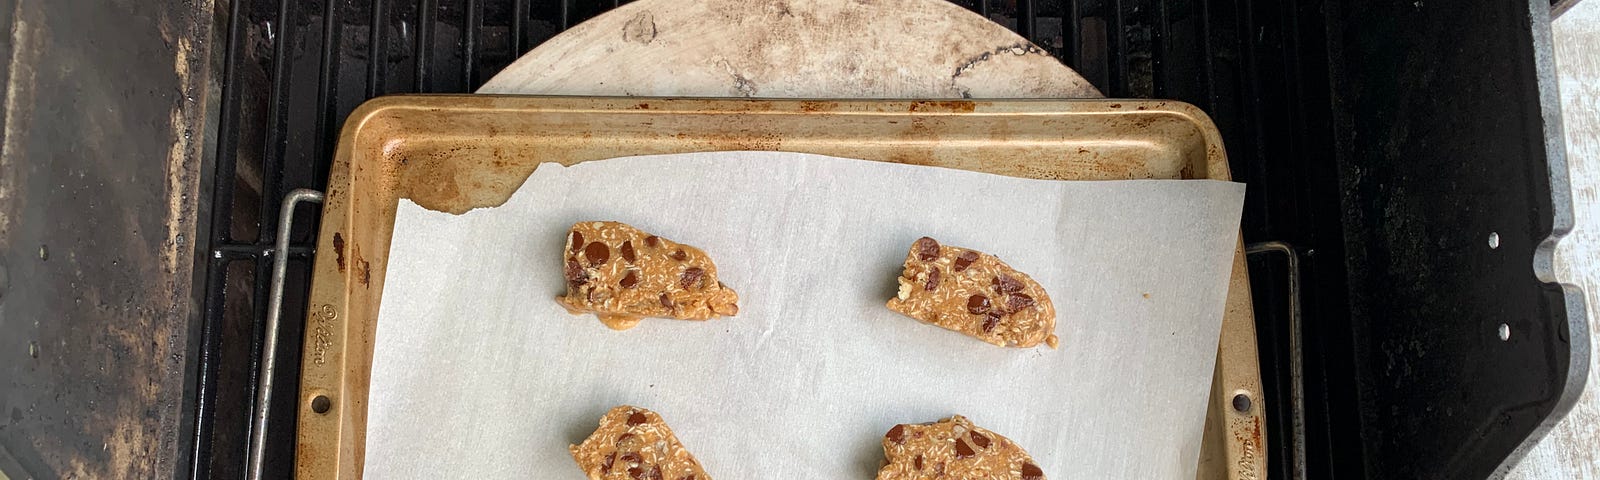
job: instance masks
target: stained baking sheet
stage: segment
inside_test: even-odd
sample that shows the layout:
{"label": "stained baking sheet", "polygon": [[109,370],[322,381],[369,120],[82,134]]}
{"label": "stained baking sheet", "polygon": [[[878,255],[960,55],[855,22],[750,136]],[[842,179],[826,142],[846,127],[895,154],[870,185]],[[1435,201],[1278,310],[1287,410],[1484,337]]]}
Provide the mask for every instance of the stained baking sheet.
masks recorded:
{"label": "stained baking sheet", "polygon": [[[543,164],[504,206],[454,215],[432,212],[403,199],[397,213],[374,349],[364,471],[373,478],[526,478],[582,478],[565,449],[589,433],[604,410],[625,402],[659,411],[717,478],[870,478],[882,456],[877,440],[894,423],[931,421],[956,413],[1017,440],[1056,478],[1193,478],[1237,232],[1243,185],[1212,181],[1057,182],[790,153],[730,152],[614,159],[568,166]],[[629,332],[611,332],[590,316],[572,317],[551,300],[564,289],[559,262],[565,231],[575,220],[619,220],[703,248],[716,259],[722,280],[742,293],[740,316],[705,323],[649,320]],[[1002,349],[898,316],[884,308],[908,244],[921,235],[989,251],[1036,277],[1053,296],[1063,348]]]}

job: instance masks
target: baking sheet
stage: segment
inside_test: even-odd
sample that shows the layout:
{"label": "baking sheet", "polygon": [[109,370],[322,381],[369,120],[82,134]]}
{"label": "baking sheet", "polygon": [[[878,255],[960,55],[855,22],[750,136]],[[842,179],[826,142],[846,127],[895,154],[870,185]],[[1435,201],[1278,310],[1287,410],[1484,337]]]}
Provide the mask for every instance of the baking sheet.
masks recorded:
{"label": "baking sheet", "polygon": [[[403,200],[399,207],[373,357],[365,471],[369,478],[529,478],[583,478],[566,451],[593,430],[601,413],[620,403],[656,409],[716,478],[872,478],[882,454],[878,439],[895,423],[932,421],[957,413],[1020,443],[1053,478],[1193,478],[1244,190],[1241,184],[1211,181],[1058,182],[780,152],[723,152],[614,159],[568,166],[543,164],[505,205],[456,216],[429,211]],[[631,331],[612,332],[590,316],[571,316],[551,300],[564,289],[560,260],[566,228],[578,220],[618,220],[706,250],[716,260],[721,280],[741,293],[739,316],[703,323],[649,319]],[[1061,348],[1003,349],[899,316],[885,308],[908,245],[921,235],[995,254],[1043,283],[1056,305]]]}

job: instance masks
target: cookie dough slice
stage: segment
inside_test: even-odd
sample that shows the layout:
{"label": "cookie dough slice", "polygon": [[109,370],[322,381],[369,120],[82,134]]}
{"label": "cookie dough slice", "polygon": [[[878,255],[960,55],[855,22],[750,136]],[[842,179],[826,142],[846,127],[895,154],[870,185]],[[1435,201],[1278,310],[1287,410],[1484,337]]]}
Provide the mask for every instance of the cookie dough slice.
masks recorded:
{"label": "cookie dough slice", "polygon": [[716,268],[709,256],[699,249],[656,236],[619,222],[579,222],[570,229],[564,254],[564,264],[567,293],[556,300],[574,314],[592,312],[611,329],[624,330],[634,327],[645,317],[705,320],[718,316],[732,316],[738,312],[737,293],[718,281]]}
{"label": "cookie dough slice", "polygon": [[571,445],[569,449],[574,459],[590,480],[710,480],[699,463],[684,447],[659,415],[646,409],[625,405],[613,408],[602,417],[598,428],[581,445]]}
{"label": "cookie dough slice", "polygon": [[923,237],[913,243],[905,261],[897,296],[886,303],[889,309],[920,321],[963,333],[998,346],[1031,347],[1043,342],[1054,348],[1059,344],[1055,333],[1055,310],[1048,295],[1037,282],[991,255],[969,249],[940,245],[935,239]]}
{"label": "cookie dough slice", "polygon": [[1006,437],[976,426],[959,414],[932,424],[903,424],[893,427],[882,440],[886,461],[879,471],[876,480],[912,480],[931,479],[980,480],[1046,480],[1043,471],[1023,449]]}

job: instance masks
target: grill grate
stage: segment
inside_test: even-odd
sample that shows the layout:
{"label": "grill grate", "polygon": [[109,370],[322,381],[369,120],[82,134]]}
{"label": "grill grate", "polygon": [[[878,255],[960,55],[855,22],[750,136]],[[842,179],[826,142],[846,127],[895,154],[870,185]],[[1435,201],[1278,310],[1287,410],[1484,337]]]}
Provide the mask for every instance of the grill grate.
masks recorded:
{"label": "grill grate", "polygon": [[[224,21],[227,42],[223,68],[209,236],[203,239],[212,253],[204,278],[205,303],[200,345],[194,442],[189,453],[192,478],[242,477],[265,308],[272,254],[290,255],[276,385],[287,390],[298,384],[300,342],[317,216],[313,205],[298,213],[289,252],[272,252],[281,197],[295,187],[323,190],[341,119],[368,98],[395,93],[472,91],[520,55],[567,28],[624,3],[614,0],[233,0]],[[1318,238],[1297,233],[1306,222],[1296,207],[1311,194],[1301,187],[1307,168],[1280,168],[1272,159],[1321,157],[1290,140],[1327,123],[1325,117],[1304,117],[1305,107],[1286,99],[1323,98],[1313,93],[1327,78],[1299,75],[1300,70],[1325,67],[1326,62],[1299,63],[1298,46],[1283,41],[1321,33],[1299,31],[1302,20],[1320,22],[1317,6],[1245,0],[952,0],[1018,32],[1073,67],[1109,96],[1174,98],[1200,106],[1213,117],[1229,146],[1236,179],[1252,185],[1244,220],[1246,239],[1279,238],[1314,248]],[[1281,328],[1282,298],[1257,300],[1266,391],[1281,392],[1287,375]],[[267,478],[288,478],[293,460],[295,395],[275,395],[266,454]],[[1283,431],[1282,393],[1266,400],[1271,431]],[[1274,435],[1269,455],[1284,459],[1283,435]],[[1258,284],[1258,296],[1282,295],[1281,288]],[[1257,276],[1265,285],[1284,273],[1266,270]],[[1274,463],[1274,477],[1283,478],[1283,463]]]}

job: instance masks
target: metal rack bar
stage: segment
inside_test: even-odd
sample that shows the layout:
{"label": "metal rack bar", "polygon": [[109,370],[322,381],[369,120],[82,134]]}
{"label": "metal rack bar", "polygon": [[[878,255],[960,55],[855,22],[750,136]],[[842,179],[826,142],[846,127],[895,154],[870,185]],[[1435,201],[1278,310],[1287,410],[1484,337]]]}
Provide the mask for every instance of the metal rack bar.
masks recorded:
{"label": "metal rack bar", "polygon": [[476,76],[476,66],[478,55],[478,44],[482,21],[482,0],[467,0],[463,30],[464,34],[463,53],[462,84],[466,89],[471,90],[475,89],[477,85]]}
{"label": "metal rack bar", "polygon": [[[251,417],[251,435],[248,456],[247,480],[260,480],[263,474],[267,419],[269,415],[275,369],[279,326],[282,316],[282,308],[288,259],[288,255],[274,255],[272,259],[272,268],[270,278],[270,291],[266,314],[266,333],[265,344],[260,354],[260,365],[257,380],[257,393]],[[281,203],[279,223],[275,246],[279,251],[287,250],[296,206],[302,202],[322,203],[323,197],[322,192],[306,189],[297,189],[290,192]]]}
{"label": "metal rack bar", "polygon": [[560,7],[560,24],[563,31],[570,28],[570,20],[571,16],[572,0],[561,0]]}
{"label": "metal rack bar", "polygon": [[[268,100],[268,111],[260,169],[261,175],[260,199],[278,198],[283,188],[284,166],[289,143],[287,134],[289,113],[286,98],[289,94],[290,73],[292,63],[289,58],[295,33],[291,28],[297,2],[290,0],[279,0],[276,21],[277,34],[268,33],[273,45],[273,64],[272,87]],[[267,294],[268,279],[260,273],[267,266],[263,257],[255,257],[254,262],[254,281],[250,292],[254,309],[253,318],[263,318],[265,312],[263,303]],[[277,217],[273,209],[279,206],[264,200],[260,205],[258,242],[265,244],[276,241]],[[262,324],[252,324],[249,352],[262,352],[265,331]],[[257,371],[252,367],[247,399],[262,393],[254,389]],[[255,425],[251,424],[248,434],[255,435]]]}
{"label": "metal rack bar", "polygon": [[[221,340],[221,319],[224,309],[225,283],[228,261],[214,256],[206,264],[206,300],[200,335],[194,411],[195,431],[194,440],[189,446],[189,478],[206,478],[211,470],[217,377],[221,362],[217,359]],[[234,178],[237,159],[239,111],[241,92],[237,85],[239,57],[228,55],[222,69],[222,90],[217,144],[214,156],[216,163],[214,175],[218,180],[211,185],[213,204],[210,222],[214,225],[227,225],[234,198],[232,182],[222,180]],[[226,48],[232,53],[243,43],[242,0],[230,4]],[[223,244],[229,241],[229,229],[213,227],[207,241],[212,244]]]}
{"label": "metal rack bar", "polygon": [[[277,25],[280,30],[273,37],[273,84],[269,97],[267,130],[265,135],[261,169],[262,175],[261,198],[277,198],[281,196],[282,166],[288,143],[286,134],[288,113],[284,100],[288,93],[288,81],[291,63],[288,59],[293,32],[286,28],[291,20],[292,5],[299,3],[292,0],[279,0],[279,9],[277,15]],[[273,241],[273,229],[276,218],[271,209],[277,207],[269,202],[262,202],[260,209],[261,229],[258,233],[258,242],[269,243]]]}
{"label": "metal rack bar", "polygon": [[1292,420],[1291,444],[1292,452],[1291,475],[1293,480],[1304,480],[1307,474],[1306,461],[1306,428],[1305,423],[1301,327],[1303,318],[1300,303],[1300,270],[1298,254],[1288,243],[1280,241],[1268,241],[1249,244],[1246,249],[1247,254],[1280,253],[1286,258],[1288,272],[1287,276],[1290,348],[1290,405]]}
{"label": "metal rack bar", "polygon": [[1036,25],[1037,21],[1036,10],[1036,0],[1024,0],[1018,4],[1019,9],[1017,21],[1018,29],[1019,34],[1030,42],[1035,42]]}
{"label": "metal rack bar", "polygon": [[368,52],[367,79],[366,97],[370,98],[378,96],[386,92],[384,80],[388,54],[385,36],[387,26],[385,6],[386,2],[379,0],[369,2],[371,11]]}
{"label": "metal rack bar", "polygon": [[510,42],[514,49],[512,57],[514,59],[518,57],[527,50],[527,41],[525,32],[526,28],[526,21],[529,14],[529,0],[515,0],[513,8],[511,40]]}
{"label": "metal rack bar", "polygon": [[1153,30],[1152,61],[1152,93],[1155,98],[1166,98],[1168,95],[1166,91],[1170,80],[1166,65],[1166,59],[1170,56],[1169,47],[1171,32],[1167,1],[1160,0],[1156,2],[1156,25]]}
{"label": "metal rack bar", "polygon": [[[234,243],[215,246],[212,250],[212,259],[218,259],[233,260],[259,257],[269,255],[278,250],[271,246],[263,246],[256,244],[249,244]],[[314,247],[307,245],[291,245],[287,250],[291,257],[303,256],[309,254]]]}
{"label": "metal rack bar", "polygon": [[[323,32],[318,81],[318,104],[322,111],[316,120],[319,137],[315,140],[313,149],[314,159],[326,158],[331,152],[337,126],[336,80],[339,69],[339,63],[335,61],[342,38],[342,26],[338,19],[337,6],[340,2],[330,0],[325,3],[323,15]],[[313,161],[313,178],[326,178],[325,167],[320,166],[326,162]]]}
{"label": "metal rack bar", "polygon": [[1069,67],[1076,69],[1081,68],[1083,60],[1082,53],[1081,14],[1079,0],[1065,0],[1067,4],[1065,18],[1063,18],[1064,44],[1067,49],[1066,58]]}
{"label": "metal rack bar", "polygon": [[418,19],[417,32],[415,43],[415,57],[414,91],[420,93],[426,93],[432,90],[429,84],[430,75],[428,65],[431,60],[433,24],[437,7],[437,0],[418,0]]}
{"label": "metal rack bar", "polygon": [[1111,38],[1109,55],[1113,64],[1111,71],[1111,79],[1108,86],[1108,95],[1112,97],[1128,97],[1129,84],[1129,68],[1127,60],[1128,51],[1126,43],[1124,9],[1122,0],[1114,0],[1111,4],[1112,11],[1110,28],[1107,33]]}
{"label": "metal rack bar", "polygon": [[1217,115],[1217,97],[1215,83],[1214,54],[1212,38],[1210,1],[1199,1],[1199,6],[1201,17],[1200,25],[1201,29],[1204,72],[1206,91],[1206,106],[1205,110],[1208,114]]}

